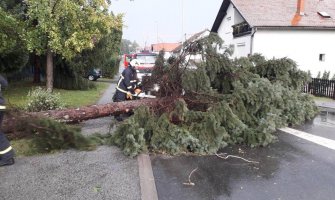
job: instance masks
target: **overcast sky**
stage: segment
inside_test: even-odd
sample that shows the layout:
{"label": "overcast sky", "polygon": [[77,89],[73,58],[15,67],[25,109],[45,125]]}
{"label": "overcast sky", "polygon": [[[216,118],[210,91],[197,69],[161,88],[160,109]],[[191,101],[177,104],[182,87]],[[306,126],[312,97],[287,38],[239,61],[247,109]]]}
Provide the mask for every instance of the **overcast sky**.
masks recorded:
{"label": "overcast sky", "polygon": [[191,35],[201,31],[206,28],[211,29],[222,2],[222,0],[112,0],[111,10],[116,14],[120,13],[124,13],[124,18],[123,39],[134,40],[142,47],[146,44],[147,46],[153,43],[170,42],[179,42],[183,39],[183,35],[187,34],[188,38]]}

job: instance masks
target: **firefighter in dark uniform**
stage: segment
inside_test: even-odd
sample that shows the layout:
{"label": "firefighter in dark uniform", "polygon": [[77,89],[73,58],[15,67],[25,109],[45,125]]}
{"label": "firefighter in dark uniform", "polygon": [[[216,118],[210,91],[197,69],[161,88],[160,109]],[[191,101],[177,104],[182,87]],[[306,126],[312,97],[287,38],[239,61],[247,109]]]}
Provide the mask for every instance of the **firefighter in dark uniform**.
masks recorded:
{"label": "firefighter in dark uniform", "polygon": [[[139,84],[138,80],[135,67],[139,65],[140,64],[138,60],[137,59],[133,59],[129,64],[127,68],[123,70],[122,74],[120,76],[118,83],[116,87],[116,91],[113,97],[113,102],[120,102],[133,99],[134,91],[140,83]],[[128,113],[126,114],[116,115],[115,118],[118,121],[123,121],[125,117],[129,117],[132,113]]]}
{"label": "firefighter in dark uniform", "polygon": [[[0,166],[10,165],[14,164],[14,151],[4,133],[0,130]],[[0,128],[2,123],[4,112],[4,111],[6,108],[4,104],[5,104],[5,101],[2,95],[1,89],[8,86],[8,83],[3,76],[0,75],[0,118]]]}
{"label": "firefighter in dark uniform", "polygon": [[124,70],[120,76],[120,78],[116,87],[116,91],[113,97],[113,101],[115,102],[119,102],[132,99],[132,97],[134,93],[134,91],[139,83],[138,80],[135,67],[139,65],[139,61],[137,59],[133,59],[129,64],[127,68]]}

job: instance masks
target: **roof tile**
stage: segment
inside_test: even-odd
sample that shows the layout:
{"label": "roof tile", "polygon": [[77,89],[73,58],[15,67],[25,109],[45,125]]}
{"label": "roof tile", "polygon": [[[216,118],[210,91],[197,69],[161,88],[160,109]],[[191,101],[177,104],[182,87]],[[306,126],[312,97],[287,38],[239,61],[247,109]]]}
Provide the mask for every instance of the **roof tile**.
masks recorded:
{"label": "roof tile", "polygon": [[[251,26],[292,26],[292,20],[296,14],[297,8],[297,0],[230,0],[245,19]],[[305,9],[304,11],[305,15],[293,26],[310,27],[324,27],[335,28],[335,0],[305,0]],[[324,18],[317,13],[322,11],[328,13],[332,18]]]}

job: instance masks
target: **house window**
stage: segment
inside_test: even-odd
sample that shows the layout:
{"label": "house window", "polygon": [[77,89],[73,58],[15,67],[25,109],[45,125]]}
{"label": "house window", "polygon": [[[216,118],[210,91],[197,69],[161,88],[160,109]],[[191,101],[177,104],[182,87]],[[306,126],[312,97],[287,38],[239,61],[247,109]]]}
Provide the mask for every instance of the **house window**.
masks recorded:
{"label": "house window", "polygon": [[231,20],[231,16],[229,16],[228,18],[227,16],[227,21],[230,21]]}
{"label": "house window", "polygon": [[233,36],[236,37],[242,36],[248,34],[250,34],[252,29],[251,29],[250,25],[246,22],[241,22],[243,23],[236,24],[232,26],[233,30]]}
{"label": "house window", "polygon": [[324,62],[325,60],[325,54],[319,54],[319,60],[320,62]]}

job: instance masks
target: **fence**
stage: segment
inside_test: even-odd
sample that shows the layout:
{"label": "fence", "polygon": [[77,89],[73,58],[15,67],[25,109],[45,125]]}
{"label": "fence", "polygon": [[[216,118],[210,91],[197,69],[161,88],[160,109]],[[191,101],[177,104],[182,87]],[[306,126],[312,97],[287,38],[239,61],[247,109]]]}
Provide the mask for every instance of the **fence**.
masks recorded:
{"label": "fence", "polygon": [[330,98],[335,99],[335,80],[331,80],[323,79],[313,78],[312,81],[304,86],[303,91],[305,93],[313,94],[315,96],[322,97],[326,97]]}

